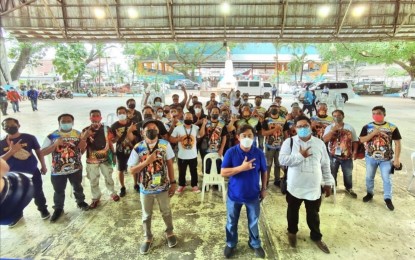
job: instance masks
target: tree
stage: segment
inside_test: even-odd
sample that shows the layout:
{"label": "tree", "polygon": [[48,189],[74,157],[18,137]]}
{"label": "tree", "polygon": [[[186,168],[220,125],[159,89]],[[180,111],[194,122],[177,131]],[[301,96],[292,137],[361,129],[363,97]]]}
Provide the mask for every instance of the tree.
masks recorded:
{"label": "tree", "polygon": [[73,87],[79,90],[79,86],[86,69],[87,65],[99,58],[103,58],[106,50],[114,46],[107,46],[103,44],[95,44],[91,45],[89,52],[86,47],[83,43],[73,43],[69,44],[57,44],[56,49],[55,59],[53,60],[53,64],[55,67],[57,72],[62,75],[63,79],[68,80],[73,80]]}
{"label": "tree", "polygon": [[48,48],[52,45],[45,43],[22,42],[18,42],[15,38],[9,38],[10,43],[11,47],[9,48],[9,52],[8,54],[9,58],[15,61],[14,65],[10,72],[11,78],[13,82],[19,79],[21,74],[27,65],[31,65],[34,67],[39,66],[39,60],[45,56],[47,48]]}
{"label": "tree", "polygon": [[[335,44],[338,56],[342,58],[352,60],[354,59],[361,62],[365,62],[373,64],[379,64],[383,63],[388,64],[397,64],[405,70],[411,78],[411,80],[415,80],[415,42],[399,42],[393,41],[395,42],[357,43],[339,43]],[[324,58],[329,56],[330,54],[327,50],[327,44],[320,44],[318,48],[320,55]]]}
{"label": "tree", "polygon": [[290,73],[294,75],[295,82],[297,85],[297,74],[300,70],[303,65],[303,64],[300,60],[295,57],[292,57],[291,61],[288,64],[288,68],[290,72]]}
{"label": "tree", "polygon": [[302,81],[304,64],[306,63],[307,52],[306,51],[309,46],[309,44],[303,43],[294,43],[292,44],[288,44],[287,46],[289,50],[291,50],[293,58],[292,61],[293,61],[293,59],[300,65],[300,82]]}

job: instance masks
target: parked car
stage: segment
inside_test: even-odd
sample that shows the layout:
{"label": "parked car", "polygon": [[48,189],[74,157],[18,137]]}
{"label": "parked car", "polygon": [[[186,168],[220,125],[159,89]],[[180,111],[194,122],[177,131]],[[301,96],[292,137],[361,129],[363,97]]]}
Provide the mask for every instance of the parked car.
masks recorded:
{"label": "parked car", "polygon": [[[355,93],[354,92],[352,88],[348,83],[344,82],[320,82],[322,83],[317,83],[310,86],[309,89],[311,90],[315,90],[315,91],[317,98],[317,103],[325,86],[327,86],[329,90],[329,96],[332,96],[333,98],[337,95],[341,95],[342,99],[343,97],[344,102],[346,102],[351,98],[353,98]],[[304,89],[299,93],[298,100],[302,101],[304,98],[305,89]]]}
{"label": "parked car", "polygon": [[174,86],[175,89],[179,89],[180,87],[180,85],[184,85],[186,88],[187,89],[199,90],[200,86],[199,87],[199,83],[194,82],[188,79],[182,79],[184,80],[179,80],[175,81]]}
{"label": "parked car", "polygon": [[384,81],[366,81],[364,82],[359,82],[355,85],[354,89],[355,93],[360,94],[374,94],[383,95],[385,91],[385,85]]}

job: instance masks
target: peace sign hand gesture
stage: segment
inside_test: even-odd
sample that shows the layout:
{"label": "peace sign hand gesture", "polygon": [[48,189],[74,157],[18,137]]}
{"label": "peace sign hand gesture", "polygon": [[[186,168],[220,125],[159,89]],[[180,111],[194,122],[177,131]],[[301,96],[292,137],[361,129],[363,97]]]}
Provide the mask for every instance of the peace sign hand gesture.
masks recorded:
{"label": "peace sign hand gesture", "polygon": [[255,158],[249,161],[248,162],[246,155],[245,158],[243,162],[240,167],[241,171],[247,171],[252,169],[255,168],[255,164],[253,163],[256,159]]}

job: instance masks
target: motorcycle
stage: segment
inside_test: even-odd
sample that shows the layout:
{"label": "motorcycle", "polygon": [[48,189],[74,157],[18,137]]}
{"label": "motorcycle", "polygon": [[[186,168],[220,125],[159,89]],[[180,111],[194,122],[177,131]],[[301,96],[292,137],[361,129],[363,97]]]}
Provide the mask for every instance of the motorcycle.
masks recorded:
{"label": "motorcycle", "polygon": [[61,98],[68,98],[73,99],[73,95],[71,91],[69,90],[58,90],[56,93],[56,98],[60,99]]}
{"label": "motorcycle", "polygon": [[91,90],[88,90],[87,93],[87,97],[93,97],[93,94]]}
{"label": "motorcycle", "polygon": [[38,96],[38,99],[41,100],[46,99],[50,99],[55,100],[55,94],[53,92],[49,92],[41,91]]}

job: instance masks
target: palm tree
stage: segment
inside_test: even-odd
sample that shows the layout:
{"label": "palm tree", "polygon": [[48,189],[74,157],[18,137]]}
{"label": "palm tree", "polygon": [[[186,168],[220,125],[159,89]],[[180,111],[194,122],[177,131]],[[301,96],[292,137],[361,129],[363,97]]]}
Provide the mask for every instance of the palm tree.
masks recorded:
{"label": "palm tree", "polygon": [[297,74],[300,70],[300,69],[303,64],[300,60],[295,57],[292,57],[291,61],[288,64],[288,68],[290,72],[290,73],[294,75],[294,78],[297,86]]}
{"label": "palm tree", "polygon": [[300,65],[300,82],[302,81],[303,73],[303,69],[304,65],[307,61],[305,60],[307,56],[306,49],[311,45],[304,43],[292,43],[294,44],[289,44],[288,47],[291,51],[294,58],[298,63],[302,63]]}

